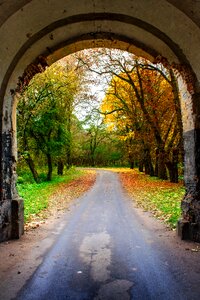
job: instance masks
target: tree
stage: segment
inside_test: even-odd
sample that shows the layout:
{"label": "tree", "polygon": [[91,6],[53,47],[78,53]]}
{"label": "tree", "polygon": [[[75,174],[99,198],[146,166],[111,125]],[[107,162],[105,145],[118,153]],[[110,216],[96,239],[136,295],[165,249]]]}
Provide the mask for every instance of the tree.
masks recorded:
{"label": "tree", "polygon": [[19,146],[20,152],[25,154],[25,158],[36,181],[38,181],[38,177],[33,160],[33,153],[43,153],[46,157],[48,169],[47,176],[47,180],[51,180],[53,160],[58,162],[59,168],[59,172],[62,173],[63,164],[62,163],[64,151],[68,168],[71,163],[71,122],[75,101],[75,96],[78,92],[80,83],[80,76],[75,71],[75,67],[62,62],[54,65],[41,74],[37,74],[32,80],[29,85],[24,91],[18,105],[18,126]]}
{"label": "tree", "polygon": [[96,159],[97,153],[101,148],[106,139],[107,141],[108,139],[108,133],[105,128],[105,126],[102,121],[102,119],[99,113],[94,111],[93,110],[93,114],[87,117],[84,123],[86,123],[87,124],[85,129],[86,135],[85,145],[85,149],[87,149],[88,156],[90,165],[95,167],[96,163]]}
{"label": "tree", "polygon": [[[171,181],[177,181],[177,176],[178,172],[177,165],[177,150],[182,143],[182,132],[179,95],[175,76],[172,69],[168,70],[161,65],[154,65],[143,59],[136,58],[132,55],[124,55],[123,57],[108,50],[104,50],[102,54],[101,50],[94,54],[94,61],[97,67],[95,68],[91,61],[85,61],[81,58],[82,64],[94,72],[102,75],[111,77],[105,103],[110,98],[111,105],[109,111],[102,112],[107,115],[113,114],[119,119],[126,123],[126,131],[132,134],[132,132],[136,133],[145,134],[145,129],[142,130],[138,124],[145,126],[148,133],[145,138],[140,138],[144,147],[144,158],[150,162],[148,169],[153,175],[151,159],[152,147],[156,148],[154,155],[156,161],[155,166],[155,172],[161,179],[167,179],[166,167],[168,167]],[[142,119],[138,122],[132,121],[136,115],[133,111],[140,109],[140,116],[142,113]],[[96,62],[99,58],[100,54],[103,62],[103,66],[99,66]],[[126,90],[129,90],[129,95],[127,96]]]}

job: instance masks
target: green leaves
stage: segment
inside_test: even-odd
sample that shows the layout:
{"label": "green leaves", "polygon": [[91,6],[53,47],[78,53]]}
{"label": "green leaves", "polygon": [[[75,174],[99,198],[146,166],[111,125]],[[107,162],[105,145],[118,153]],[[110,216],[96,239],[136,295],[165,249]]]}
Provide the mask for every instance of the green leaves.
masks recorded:
{"label": "green leaves", "polygon": [[[66,155],[70,156],[71,142],[71,125],[75,96],[77,94],[80,82],[79,77],[76,73],[73,65],[69,66],[66,63],[64,64],[57,63],[48,68],[44,73],[38,74],[33,78],[21,97],[18,104],[18,143],[20,152],[29,151],[29,161],[39,153],[45,155],[48,162],[48,175],[51,179],[52,167],[52,163],[60,158],[66,161]],[[32,165],[32,172],[33,170],[33,163]]]}

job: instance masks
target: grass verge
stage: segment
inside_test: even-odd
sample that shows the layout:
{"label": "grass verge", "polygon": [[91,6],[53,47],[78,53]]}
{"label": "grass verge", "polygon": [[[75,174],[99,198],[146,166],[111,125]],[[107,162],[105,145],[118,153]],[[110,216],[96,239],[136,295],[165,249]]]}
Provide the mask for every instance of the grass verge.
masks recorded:
{"label": "grass verge", "polygon": [[160,219],[169,225],[170,228],[175,228],[178,220],[180,218],[181,212],[180,204],[183,197],[185,193],[185,189],[182,182],[177,184],[171,183],[167,181],[160,180],[155,177],[146,176],[146,175],[136,170],[120,169],[119,171],[121,180],[124,187],[127,191],[131,198],[136,202],[137,206],[142,207],[145,211],[149,211],[153,213],[153,215]]}
{"label": "grass verge", "polygon": [[54,203],[55,207],[56,205],[55,201],[52,200],[52,196],[56,194],[59,199],[61,198],[61,192],[65,194],[66,185],[67,186],[71,184],[71,190],[72,188],[72,183],[74,183],[73,196],[79,196],[85,189],[78,188],[76,183],[78,179],[88,177],[88,171],[83,170],[79,170],[72,168],[63,176],[54,176],[51,182],[45,181],[38,184],[36,183],[18,183],[17,186],[19,194],[24,200],[24,205],[25,209],[24,212],[25,224],[33,219],[43,211],[48,209],[50,204]]}

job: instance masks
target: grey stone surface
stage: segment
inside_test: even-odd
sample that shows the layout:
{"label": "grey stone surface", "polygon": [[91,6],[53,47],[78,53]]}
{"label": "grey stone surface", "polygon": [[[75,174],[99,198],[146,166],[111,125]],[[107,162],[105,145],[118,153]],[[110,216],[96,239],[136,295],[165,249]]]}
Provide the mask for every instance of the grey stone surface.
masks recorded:
{"label": "grey stone surface", "polygon": [[[168,0],[134,0],[113,0],[109,1],[99,0],[78,1],[70,0],[53,0],[49,1],[27,0],[9,1],[0,1],[0,113],[1,117],[0,130],[1,145],[0,150],[0,190],[1,194],[0,201],[1,214],[0,219],[0,240],[4,240],[12,236],[11,212],[12,202],[17,199],[15,183],[16,178],[15,169],[16,160],[13,148],[15,136],[13,121],[15,101],[10,92],[16,89],[19,78],[31,63],[36,63],[41,55],[50,64],[63,56],[85,48],[103,46],[126,49],[152,60],[159,58],[166,63],[175,67],[179,72],[179,85],[181,89],[181,104],[183,121],[185,156],[185,178],[187,193],[182,203],[183,215],[183,222],[187,221],[194,232],[193,236],[198,239],[200,228],[199,186],[200,178],[200,161],[199,157],[200,147],[200,103],[200,27],[200,2],[190,0],[184,1]],[[21,213],[17,214],[20,218]]]}

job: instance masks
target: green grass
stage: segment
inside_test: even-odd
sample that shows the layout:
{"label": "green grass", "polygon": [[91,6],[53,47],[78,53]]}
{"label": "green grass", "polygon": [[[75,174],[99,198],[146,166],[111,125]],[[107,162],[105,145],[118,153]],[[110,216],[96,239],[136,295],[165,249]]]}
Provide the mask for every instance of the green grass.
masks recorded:
{"label": "green grass", "polygon": [[[58,176],[54,175],[52,181],[45,181],[38,184],[33,182],[34,183],[30,183],[30,180],[25,181],[26,176],[21,177],[19,183],[17,184],[17,188],[20,196],[24,199],[24,205],[25,209],[24,213],[25,221],[26,222],[29,220],[32,215],[36,215],[43,210],[47,208],[48,208],[48,204],[49,198],[56,190],[61,183],[67,183],[83,175],[84,171],[71,168],[73,169],[68,170],[66,174],[63,176]],[[28,176],[27,174],[27,178],[29,178]]]}
{"label": "green grass", "polygon": [[163,220],[170,225],[171,228],[175,228],[178,220],[180,218],[181,214],[180,202],[184,195],[185,191],[186,190],[182,187],[175,187],[177,188],[169,189],[159,189],[150,192],[144,193],[144,201],[146,201],[146,207],[148,210],[152,210],[153,212],[158,218]]}
{"label": "green grass", "polygon": [[171,183],[167,181],[160,180],[155,177],[151,177],[137,171],[136,169],[132,171],[125,171],[121,175],[122,181],[124,186],[127,190],[138,206],[142,207],[144,210],[152,212],[156,217],[162,220],[168,224],[171,228],[175,228],[178,220],[181,215],[181,209],[180,207],[181,201],[185,193],[185,189],[182,183],[176,184]]}
{"label": "green grass", "polygon": [[[147,180],[150,182],[154,182],[155,184],[155,189],[151,190],[148,192],[146,192],[146,198],[150,206],[151,206],[156,209],[155,210],[155,214],[158,215],[158,218],[162,219],[167,223],[169,224],[171,228],[175,228],[177,224],[178,219],[181,217],[181,206],[180,208],[181,201],[185,193],[185,187],[179,184],[173,184],[166,181],[161,180],[155,177],[153,177],[147,176]],[[156,187],[156,183],[161,186]]]}

